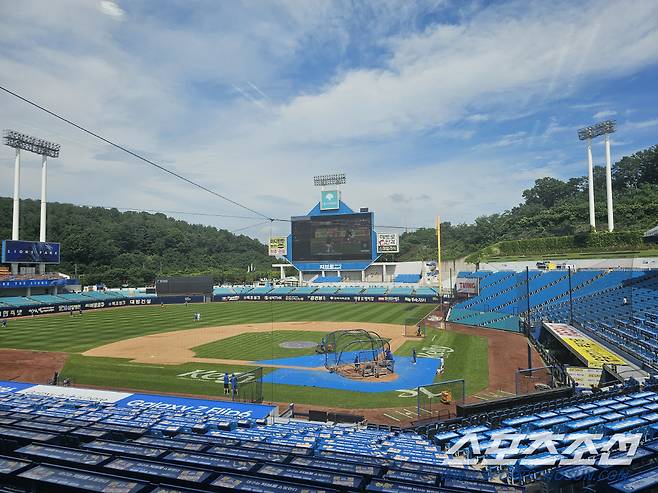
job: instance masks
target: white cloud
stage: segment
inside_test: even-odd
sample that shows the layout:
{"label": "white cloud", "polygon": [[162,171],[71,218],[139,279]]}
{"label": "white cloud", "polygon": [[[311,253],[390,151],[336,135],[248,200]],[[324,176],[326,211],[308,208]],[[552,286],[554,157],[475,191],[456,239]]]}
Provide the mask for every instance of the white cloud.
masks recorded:
{"label": "white cloud", "polygon": [[628,122],[624,124],[624,128],[637,129],[643,129],[658,126],[658,118],[656,119],[652,119],[643,121],[633,122]]}
{"label": "white cloud", "polygon": [[121,20],[125,15],[125,11],[119,7],[118,3],[108,0],[101,0],[99,3],[99,8],[101,12],[117,20]]}
{"label": "white cloud", "polygon": [[[290,128],[290,133],[303,135],[304,140],[320,142],[360,138],[382,137],[405,131],[412,131],[456,121],[467,116],[474,107],[479,110],[497,108],[522,110],[545,100],[561,97],[589,78],[624,74],[658,59],[658,4],[652,2],[638,3],[633,10],[614,2],[605,4],[532,4],[528,14],[522,16],[515,12],[524,2],[493,7],[479,13],[469,22],[462,25],[439,25],[391,44],[391,57],[383,68],[354,70],[342,75],[333,83],[316,93],[297,97],[281,109],[278,125]],[[561,86],[559,93],[547,94],[548,83]],[[596,45],[598,49],[590,52],[577,47]]]}
{"label": "white cloud", "polygon": [[[559,174],[559,166],[542,166],[520,152],[545,139],[557,139],[570,128],[566,121],[543,116],[534,130],[506,129],[507,119],[533,114],[592,81],[631,74],[658,59],[658,3],[639,3],[631,10],[618,3],[553,4],[517,2],[484,8],[466,8],[453,24],[437,22],[426,26],[418,20],[435,6],[432,2],[326,2],[232,3],[212,2],[198,9],[194,3],[175,2],[153,12],[140,11],[145,4],[135,1],[120,23],[110,15],[99,15],[100,2],[62,0],[63,4],[23,0],[0,19],[0,68],[5,83],[51,108],[214,189],[267,214],[283,218],[306,212],[317,200],[311,176],[340,169],[349,175],[344,197],[352,207],[367,206],[376,212],[379,223],[431,224],[436,211],[457,222],[517,204],[522,189],[543,174]],[[53,200],[173,210],[250,214],[198,191],[57,121],[1,94],[0,111],[8,125],[63,143],[61,158],[53,163],[50,188]],[[198,218],[234,230],[249,224],[244,220]],[[38,176],[26,173],[25,196],[38,196]],[[1,173],[11,172],[11,156],[0,154]],[[538,150],[545,155],[544,163],[557,162],[565,157]],[[10,195],[10,180],[0,180],[0,195]],[[436,158],[446,143],[459,150]],[[274,223],[274,233],[284,233],[290,225]],[[494,133],[473,134],[493,126],[502,121]],[[389,198],[396,193],[405,200],[396,203]],[[318,59],[329,60],[328,66],[314,65]],[[7,55],[21,51],[21,59]]]}
{"label": "white cloud", "polygon": [[525,131],[520,131],[513,133],[504,135],[492,142],[477,145],[479,146],[477,147],[486,148],[506,147],[515,145],[520,144],[526,141],[528,137],[528,133]]}
{"label": "white cloud", "polygon": [[594,120],[600,120],[604,119],[609,118],[616,115],[617,113],[616,111],[612,110],[603,110],[594,114],[593,117]]}
{"label": "white cloud", "polygon": [[477,123],[482,122],[484,122],[490,120],[490,118],[488,115],[480,114],[474,114],[466,117],[466,120]]}

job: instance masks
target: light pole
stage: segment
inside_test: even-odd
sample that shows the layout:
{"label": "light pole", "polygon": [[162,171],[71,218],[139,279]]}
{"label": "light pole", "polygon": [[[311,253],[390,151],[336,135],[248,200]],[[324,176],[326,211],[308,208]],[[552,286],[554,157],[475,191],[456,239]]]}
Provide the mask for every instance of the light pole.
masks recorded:
{"label": "light pole", "polygon": [[[42,156],[41,208],[40,217],[40,242],[46,242],[46,211],[47,177],[47,157],[51,157],[55,158],[59,157],[60,145],[55,143],[34,137],[12,130],[4,130],[4,144],[15,149],[14,184],[12,232],[12,240],[19,240],[20,181],[20,150],[25,150]],[[18,263],[12,263],[12,273],[18,274]],[[40,263],[40,273],[44,273],[46,264]]]}
{"label": "light pole", "polygon": [[614,226],[611,166],[610,143],[609,134],[616,132],[616,124],[614,120],[607,120],[602,122],[579,129],[578,134],[579,140],[587,140],[588,172],[589,205],[590,227],[595,230],[594,202],[594,190],[593,175],[592,152],[591,143],[593,138],[603,135],[605,139],[606,175],[606,189],[607,207],[608,231],[613,232]]}

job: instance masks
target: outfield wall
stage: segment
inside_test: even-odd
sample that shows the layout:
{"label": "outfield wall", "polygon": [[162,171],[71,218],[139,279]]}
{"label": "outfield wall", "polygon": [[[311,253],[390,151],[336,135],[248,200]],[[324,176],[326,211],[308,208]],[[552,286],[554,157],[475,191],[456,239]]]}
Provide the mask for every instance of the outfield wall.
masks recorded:
{"label": "outfield wall", "polygon": [[439,303],[439,296],[394,296],[386,295],[378,296],[356,295],[261,295],[237,294],[235,295],[222,295],[213,297],[213,302],[250,301],[269,301],[318,302],[342,302],[365,303],[407,303],[426,304]]}
{"label": "outfield wall", "polygon": [[205,296],[169,296],[167,297],[139,297],[110,300],[93,300],[81,302],[64,302],[60,304],[31,305],[19,307],[0,307],[0,318],[11,318],[38,315],[84,311],[105,308],[128,306],[172,304],[195,303],[201,303],[205,301]]}
{"label": "outfield wall", "polygon": [[[60,304],[33,305],[18,307],[0,307],[0,315],[2,319],[58,313],[66,313],[106,308],[129,306],[194,303],[202,303],[206,301],[206,297],[199,295],[190,296],[139,297],[111,300],[91,300],[87,302],[64,302]],[[329,302],[376,303],[401,303],[424,304],[439,304],[438,296],[374,296],[352,295],[246,295],[214,296],[212,302],[253,301]]]}

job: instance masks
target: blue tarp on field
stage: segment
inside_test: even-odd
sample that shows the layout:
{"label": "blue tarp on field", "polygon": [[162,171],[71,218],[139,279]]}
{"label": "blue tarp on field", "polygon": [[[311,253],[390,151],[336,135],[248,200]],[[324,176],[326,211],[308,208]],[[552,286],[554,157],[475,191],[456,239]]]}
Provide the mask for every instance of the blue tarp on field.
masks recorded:
{"label": "blue tarp on field", "polygon": [[[417,363],[413,364],[410,357],[395,356],[395,372],[397,376],[396,380],[375,382],[353,380],[325,370],[278,369],[268,374],[263,376],[263,382],[290,385],[345,390],[359,392],[383,392],[414,388],[433,383],[440,361],[436,359],[426,358],[418,358]],[[268,364],[283,364],[291,366],[304,366],[315,367],[324,365],[324,355],[315,355],[296,358],[288,358],[281,360],[270,360]],[[320,364],[309,364],[313,361]]]}

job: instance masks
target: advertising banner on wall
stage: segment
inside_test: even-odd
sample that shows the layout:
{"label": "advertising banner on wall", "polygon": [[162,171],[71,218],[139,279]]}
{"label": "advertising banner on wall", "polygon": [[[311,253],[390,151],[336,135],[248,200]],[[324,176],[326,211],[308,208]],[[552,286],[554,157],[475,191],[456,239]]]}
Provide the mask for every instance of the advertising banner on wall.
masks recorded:
{"label": "advertising banner on wall", "polygon": [[0,393],[14,393],[32,396],[50,397],[80,400],[102,403],[113,403],[116,407],[140,410],[155,409],[161,412],[176,412],[185,411],[217,418],[250,419],[262,419],[274,414],[276,407],[263,405],[180,397],[151,394],[144,394],[69,387],[64,387],[7,381],[0,381]]}
{"label": "advertising banner on wall", "polygon": [[356,295],[273,295],[263,295],[238,294],[234,295],[220,295],[212,297],[214,302],[249,301],[292,301],[299,302],[303,301],[316,302],[341,302],[364,303],[411,303],[418,304],[425,303],[430,304],[439,302],[438,296],[427,296],[423,295],[409,296],[378,296]]}
{"label": "advertising banner on wall", "polygon": [[60,244],[58,243],[12,240],[2,240],[2,263],[43,263],[56,264],[60,263]]}
{"label": "advertising banner on wall", "polygon": [[283,256],[287,255],[287,237],[279,236],[272,236],[269,241],[269,256]]}
{"label": "advertising banner on wall", "polygon": [[567,349],[590,368],[602,368],[604,364],[619,365],[625,365],[628,363],[596,341],[572,326],[564,323],[551,323],[545,322],[543,325],[555,338],[565,345]]}
{"label": "advertising banner on wall", "polygon": [[396,233],[377,233],[377,254],[394,253],[399,253],[399,235]]}
{"label": "advertising banner on wall", "polygon": [[456,291],[458,294],[477,295],[479,292],[479,278],[457,278],[456,283]]}

